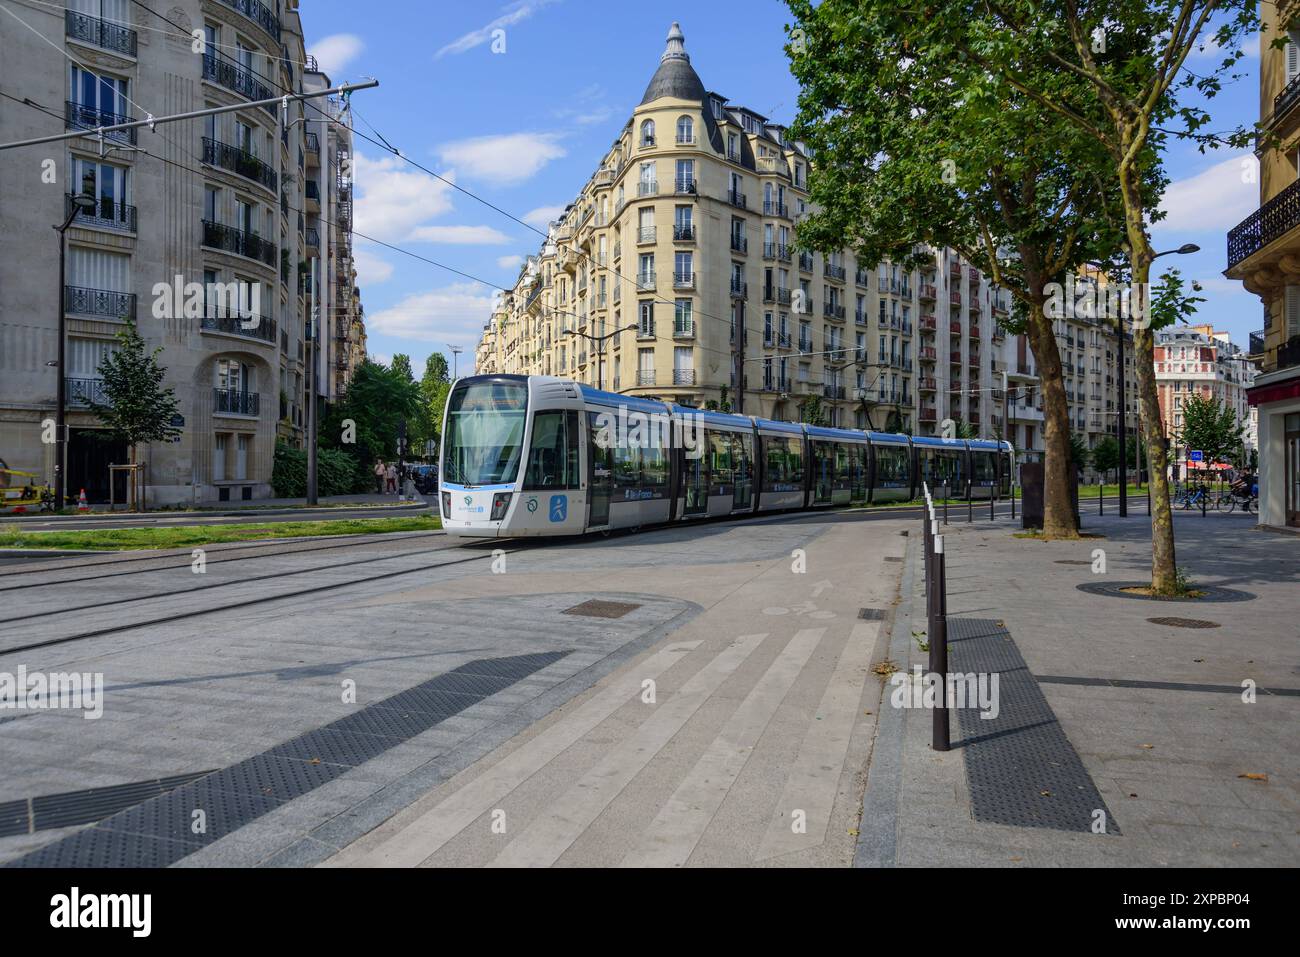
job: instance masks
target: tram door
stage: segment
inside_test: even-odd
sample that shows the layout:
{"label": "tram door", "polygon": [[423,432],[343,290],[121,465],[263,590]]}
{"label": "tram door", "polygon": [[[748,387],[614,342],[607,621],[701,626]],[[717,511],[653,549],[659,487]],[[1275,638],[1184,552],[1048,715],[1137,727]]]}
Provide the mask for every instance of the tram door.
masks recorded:
{"label": "tram door", "polygon": [[682,449],[681,453],[682,457],[682,486],[685,499],[684,515],[698,515],[707,513],[710,482],[708,455],[702,455],[692,458],[689,450]]}
{"label": "tram door", "polygon": [[588,413],[589,503],[588,526],[593,527],[601,527],[609,524],[609,514],[613,483],[613,450],[612,446],[602,448],[601,428],[596,424],[597,413]]}
{"label": "tram door", "polygon": [[753,436],[732,433],[731,438],[733,449],[733,457],[735,480],[733,495],[733,509],[751,508],[753,493]]}

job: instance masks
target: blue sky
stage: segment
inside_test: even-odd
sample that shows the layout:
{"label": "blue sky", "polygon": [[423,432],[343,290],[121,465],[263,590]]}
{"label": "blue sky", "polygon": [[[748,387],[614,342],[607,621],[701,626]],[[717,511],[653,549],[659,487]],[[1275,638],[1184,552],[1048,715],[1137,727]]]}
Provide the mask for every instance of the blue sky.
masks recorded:
{"label": "blue sky", "polygon": [[[708,3],[614,3],[591,0],[523,0],[503,5],[389,0],[369,6],[338,0],[302,0],[307,43],[336,82],[374,75],[382,85],[354,96],[358,130],[380,134],[405,154],[540,230],[576,194],[621,129],[656,67],[670,23],[680,20],[693,64],[707,87],[783,123],[792,119],[798,94],[782,48],[788,9],[778,0],[712,0]],[[539,234],[439,182],[374,145],[358,140],[356,229],[499,286],[512,285],[521,257],[537,251]],[[1203,252],[1178,258],[1178,265],[1206,288],[1197,320],[1212,321],[1244,346],[1247,332],[1263,326],[1259,300],[1224,278],[1226,231],[1256,207],[1258,194],[1250,153],[1198,153],[1193,147],[1174,143],[1166,158],[1173,184],[1165,197],[1170,219],[1154,231],[1158,249],[1196,242]],[[494,289],[358,238],[357,255],[372,355],[384,362],[400,351],[410,354],[418,373],[431,351],[462,345],[461,372],[467,371]],[[1213,101],[1217,130],[1236,118],[1258,118],[1257,49],[1252,43],[1244,77]],[[505,51],[493,53],[491,32],[504,29]]]}

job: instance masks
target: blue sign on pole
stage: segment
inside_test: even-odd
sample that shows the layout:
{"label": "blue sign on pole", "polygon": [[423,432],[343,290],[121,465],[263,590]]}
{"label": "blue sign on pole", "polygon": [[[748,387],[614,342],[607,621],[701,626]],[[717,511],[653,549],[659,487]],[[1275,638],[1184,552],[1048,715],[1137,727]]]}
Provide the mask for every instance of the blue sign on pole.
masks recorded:
{"label": "blue sign on pole", "polygon": [[1203,450],[1190,450],[1188,454],[1189,461],[1200,463],[1204,461],[1204,455]]}

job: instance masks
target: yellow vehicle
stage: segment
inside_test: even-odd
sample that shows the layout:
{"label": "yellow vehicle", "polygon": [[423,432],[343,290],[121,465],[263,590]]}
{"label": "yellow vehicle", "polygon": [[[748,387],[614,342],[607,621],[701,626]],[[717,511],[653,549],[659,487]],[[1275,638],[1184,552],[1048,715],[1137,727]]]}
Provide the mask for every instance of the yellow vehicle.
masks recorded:
{"label": "yellow vehicle", "polygon": [[0,508],[25,508],[29,506],[47,507],[46,502],[52,505],[53,497],[52,491],[47,484],[36,485],[37,476],[33,473],[9,469],[3,460],[0,460]]}

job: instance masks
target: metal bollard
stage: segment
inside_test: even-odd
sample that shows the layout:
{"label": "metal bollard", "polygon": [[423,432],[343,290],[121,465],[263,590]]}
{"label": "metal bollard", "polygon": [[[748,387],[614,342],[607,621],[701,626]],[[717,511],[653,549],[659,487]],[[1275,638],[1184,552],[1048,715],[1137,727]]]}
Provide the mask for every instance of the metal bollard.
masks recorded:
{"label": "metal bollard", "polygon": [[1104,481],[1099,486],[1099,493],[1098,497],[1099,503],[1099,515],[1104,515],[1104,492],[1105,486]]}
{"label": "metal bollard", "polygon": [[1207,513],[1207,503],[1208,495],[1206,491],[1202,491],[1200,502],[1202,517],[1205,517]]}
{"label": "metal bollard", "polygon": [[940,683],[933,715],[932,734],[932,749],[938,751],[950,751],[949,719],[947,705],[947,671],[945,559],[942,536],[938,536],[935,541],[936,584],[934,613],[929,638],[929,671]]}
{"label": "metal bollard", "polygon": [[944,511],[943,524],[945,525],[949,524],[948,517],[948,503],[950,488],[945,484],[944,488],[943,501]]}
{"label": "metal bollard", "polygon": [[1016,517],[1016,511],[1015,507],[1016,503],[1016,487],[1013,482],[1010,488],[1011,493],[1010,497],[1011,505],[1011,519],[1014,521]]}
{"label": "metal bollard", "polygon": [[968,484],[968,492],[967,496],[968,500],[968,523],[973,522],[973,484]]}
{"label": "metal bollard", "polygon": [[995,511],[997,499],[997,490],[995,486],[991,491],[990,500],[990,521],[995,521],[996,517],[996,513]]}

